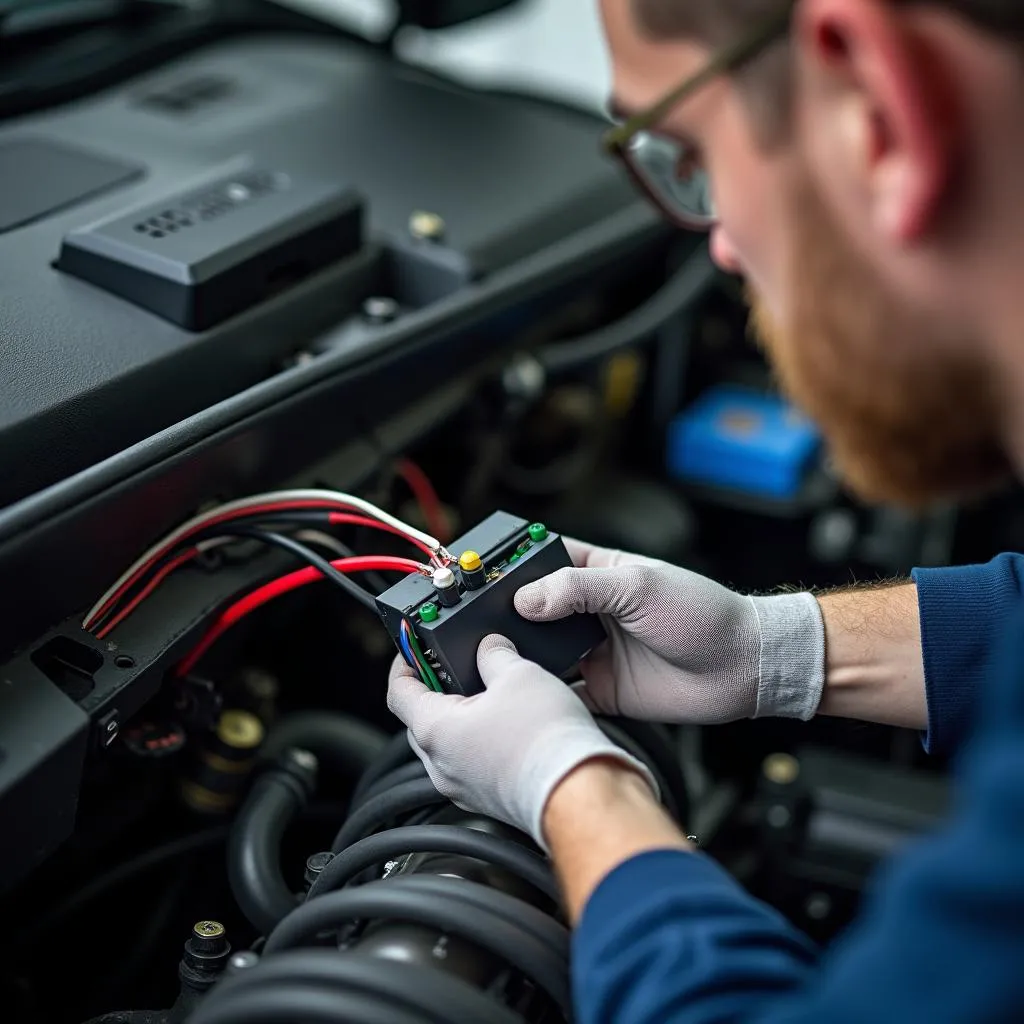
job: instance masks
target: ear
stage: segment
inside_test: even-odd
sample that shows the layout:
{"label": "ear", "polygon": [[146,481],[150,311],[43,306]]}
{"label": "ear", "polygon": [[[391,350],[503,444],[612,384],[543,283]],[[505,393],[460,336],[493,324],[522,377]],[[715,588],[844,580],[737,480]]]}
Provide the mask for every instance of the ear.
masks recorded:
{"label": "ear", "polygon": [[920,238],[933,224],[954,169],[957,116],[951,97],[951,83],[912,8],[901,8],[874,0],[804,0],[796,8],[794,29],[799,71],[798,109],[815,173],[823,189],[850,218],[865,218],[892,241],[907,244]]}

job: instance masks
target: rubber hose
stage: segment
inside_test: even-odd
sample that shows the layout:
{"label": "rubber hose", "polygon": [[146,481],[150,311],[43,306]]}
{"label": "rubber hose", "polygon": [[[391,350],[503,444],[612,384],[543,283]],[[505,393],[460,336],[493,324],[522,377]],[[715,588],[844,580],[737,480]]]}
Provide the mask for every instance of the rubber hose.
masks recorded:
{"label": "rubber hose", "polygon": [[395,857],[411,853],[443,853],[465,855],[508,870],[556,903],[559,899],[558,888],[546,861],[514,842],[475,830],[453,825],[422,825],[397,828],[367,837],[335,855],[316,879],[309,891],[306,902],[315,901],[324,894],[342,887],[361,871]]}
{"label": "rubber hose", "polygon": [[418,758],[413,762],[402,765],[383,776],[362,792],[358,805],[353,801],[353,809],[397,786],[413,780],[421,779],[427,776],[426,769]]}
{"label": "rubber hose", "polygon": [[398,1011],[371,997],[356,995],[339,996],[337,992],[326,988],[297,984],[287,984],[270,991],[243,989],[230,1001],[202,1004],[189,1020],[188,1024],[310,1024],[424,1024],[419,1014]]}
{"label": "rubber hose", "polygon": [[716,279],[717,273],[707,245],[702,242],[680,268],[651,296],[620,319],[585,335],[551,344],[536,353],[537,359],[548,373],[556,374],[574,371],[644,342],[650,338],[668,321],[674,318],[703,296]]}
{"label": "rubber hose", "polygon": [[400,962],[348,952],[342,957],[335,951],[308,949],[273,954],[242,974],[224,979],[207,997],[207,1002],[216,1003],[231,999],[242,988],[272,989],[292,982],[338,989],[337,999],[343,1000],[350,994],[373,996],[400,1009],[413,1009],[421,1014],[421,1019],[446,1024],[521,1024],[521,1018],[491,997],[458,978],[429,966]]}
{"label": "rubber hose", "polygon": [[444,804],[449,801],[438,793],[433,784],[427,777],[406,782],[364,801],[340,828],[331,845],[332,852],[339,853],[365,837],[390,820],[404,814],[439,804]]}
{"label": "rubber hose", "polygon": [[[495,907],[490,898],[490,893],[495,892],[489,885],[477,883],[471,888],[463,887],[457,900],[463,905],[480,909],[489,913],[498,913],[546,946],[554,957],[563,956],[566,932],[563,924],[546,913],[538,913],[537,909],[518,901],[520,906],[529,906],[530,914],[521,913],[517,906],[510,917],[505,911]],[[414,880],[418,891],[447,893],[447,887],[452,879],[448,876],[424,875],[405,876]],[[442,887],[437,889],[438,881]]]}
{"label": "rubber hose", "polygon": [[297,898],[285,882],[280,865],[280,847],[286,828],[305,806],[313,792],[314,781],[313,772],[293,762],[288,763],[286,753],[284,765],[267,772],[257,779],[233,824],[229,838],[227,864],[231,890],[246,919],[262,934],[266,934],[297,906]]}
{"label": "rubber hose", "polygon": [[382,755],[388,744],[387,734],[373,726],[354,718],[337,713],[316,711],[289,714],[273,725],[268,734],[261,753],[262,758],[276,760],[282,752],[290,748],[304,749],[313,753],[332,770],[351,778],[357,778]]}
{"label": "rubber hose", "polygon": [[396,768],[416,758],[408,742],[407,730],[403,729],[390,737],[377,759],[366,769],[356,785],[352,798],[352,805],[356,806],[364,797],[365,793],[382,778]]}
{"label": "rubber hose", "polygon": [[[496,890],[460,879],[433,877],[425,887],[427,879],[410,877],[376,881],[361,887],[334,892],[306,903],[283,920],[267,939],[264,955],[292,948],[354,920],[395,920],[436,928],[476,944],[522,972],[544,990],[567,1016],[572,1013],[568,976],[569,939],[567,931],[540,910]],[[535,936],[531,931],[545,927],[558,930],[560,955],[552,956],[552,947]],[[534,922],[529,931],[518,923],[520,919]],[[471,903],[465,895],[475,890],[475,899]]]}

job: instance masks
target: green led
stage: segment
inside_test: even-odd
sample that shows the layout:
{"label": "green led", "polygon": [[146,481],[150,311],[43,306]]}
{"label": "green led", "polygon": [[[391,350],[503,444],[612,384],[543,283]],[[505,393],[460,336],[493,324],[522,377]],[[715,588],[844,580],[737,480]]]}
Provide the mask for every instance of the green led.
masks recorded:
{"label": "green led", "polygon": [[423,623],[431,623],[437,620],[439,616],[439,610],[436,604],[428,602],[422,605],[419,610],[419,614],[420,618]]}
{"label": "green led", "polygon": [[510,556],[508,560],[509,564],[512,564],[518,561],[521,557],[519,552],[517,551]]}
{"label": "green led", "polygon": [[534,523],[529,526],[527,531],[531,540],[536,543],[540,543],[546,539],[548,535],[547,527],[541,523]]}

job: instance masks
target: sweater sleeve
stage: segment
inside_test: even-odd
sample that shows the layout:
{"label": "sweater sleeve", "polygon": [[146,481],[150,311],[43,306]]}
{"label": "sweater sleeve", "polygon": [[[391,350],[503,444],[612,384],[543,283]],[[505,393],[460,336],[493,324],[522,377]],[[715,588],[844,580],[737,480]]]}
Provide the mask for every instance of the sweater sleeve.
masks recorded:
{"label": "sweater sleeve", "polygon": [[929,727],[924,737],[925,750],[933,754],[951,754],[959,749],[972,727],[986,654],[1004,631],[1008,620],[1024,606],[1024,555],[1002,554],[987,564],[935,569],[915,569],[912,575],[917,586],[924,662]]}
{"label": "sweater sleeve", "polygon": [[1004,620],[1006,639],[980,655],[982,683],[976,731],[958,758],[954,816],[940,833],[919,842],[880,876],[857,923],[821,958],[791,925],[751,896],[705,856],[678,851],[651,852],[631,859],[612,872],[592,895],[574,938],[573,982],[578,1024],[897,1024],[920,1020],[936,1024],[1024,1019],[1024,783],[1024,613]]}

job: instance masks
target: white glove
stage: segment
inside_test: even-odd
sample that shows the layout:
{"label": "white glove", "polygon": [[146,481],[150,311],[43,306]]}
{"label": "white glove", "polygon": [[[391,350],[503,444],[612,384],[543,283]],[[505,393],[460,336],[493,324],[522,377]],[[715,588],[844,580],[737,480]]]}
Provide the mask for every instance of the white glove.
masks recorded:
{"label": "white glove", "polygon": [[656,560],[565,541],[576,568],[566,568],[521,589],[515,597],[516,610],[527,619],[549,621],[584,612],[602,614],[611,640],[592,654],[583,665],[584,686],[578,690],[589,707],[603,713],[660,722],[714,724],[747,718],[772,716],[809,719],[817,712],[824,683],[824,627],[818,602],[808,593],[761,597],[742,596],[700,575]]}
{"label": "white glove", "polygon": [[469,697],[441,694],[428,690],[401,657],[394,662],[389,679],[388,706],[408,728],[410,744],[424,764],[437,790],[465,810],[483,813],[521,829],[546,850],[540,825],[547,800],[559,782],[577,766],[594,758],[614,759],[639,772],[657,794],[657,786],[648,768],[607,739],[572,689],[536,664],[522,659],[508,639],[495,635],[484,639],[478,650],[478,666],[486,691]]}

